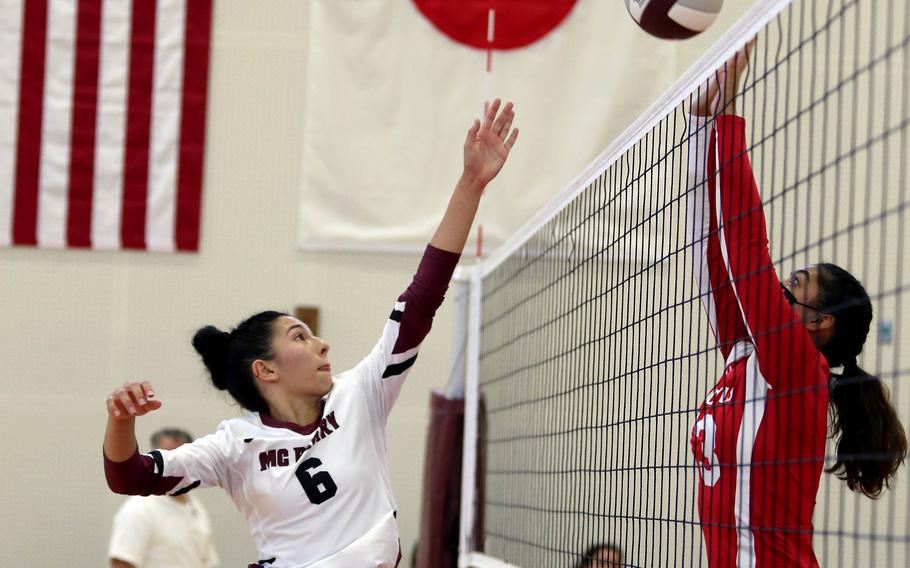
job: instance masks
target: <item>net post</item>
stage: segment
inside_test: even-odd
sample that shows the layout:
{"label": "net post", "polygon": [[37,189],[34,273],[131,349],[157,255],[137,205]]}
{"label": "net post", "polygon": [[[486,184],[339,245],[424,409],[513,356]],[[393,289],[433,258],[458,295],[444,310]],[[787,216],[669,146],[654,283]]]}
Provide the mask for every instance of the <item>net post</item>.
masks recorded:
{"label": "net post", "polygon": [[470,270],[467,324],[467,345],[465,377],[465,406],[460,517],[459,554],[459,567],[470,566],[471,553],[473,549],[473,537],[475,510],[478,419],[479,399],[479,364],[482,276],[480,265],[474,265]]}
{"label": "net post", "polygon": [[465,351],[466,345],[470,289],[470,281],[471,273],[469,268],[458,266],[453,276],[451,286],[454,298],[454,319],[453,342],[452,371],[446,390],[446,397],[452,399],[463,399],[465,391],[465,373],[466,355]]}

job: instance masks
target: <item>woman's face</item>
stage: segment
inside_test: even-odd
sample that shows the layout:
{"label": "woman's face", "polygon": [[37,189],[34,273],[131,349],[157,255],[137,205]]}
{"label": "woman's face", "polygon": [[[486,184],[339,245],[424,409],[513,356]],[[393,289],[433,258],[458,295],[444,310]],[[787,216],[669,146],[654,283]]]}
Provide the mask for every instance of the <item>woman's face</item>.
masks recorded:
{"label": "woman's face", "polygon": [[329,344],[314,335],[306,324],[295,318],[288,316],[283,316],[275,320],[273,327],[273,346],[275,370],[288,393],[296,396],[321,397],[328,393],[332,387],[331,367],[328,360]]}
{"label": "woman's face", "polygon": [[821,312],[815,308],[819,291],[818,276],[818,268],[814,266],[810,266],[793,271],[782,283],[783,287],[793,296],[787,299],[804,324],[808,324],[817,319]]}

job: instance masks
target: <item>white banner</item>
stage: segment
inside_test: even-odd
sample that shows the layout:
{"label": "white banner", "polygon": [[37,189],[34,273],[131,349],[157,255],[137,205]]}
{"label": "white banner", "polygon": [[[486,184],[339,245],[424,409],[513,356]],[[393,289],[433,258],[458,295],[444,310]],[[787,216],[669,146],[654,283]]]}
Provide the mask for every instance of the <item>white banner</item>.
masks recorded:
{"label": "white banner", "polygon": [[502,173],[489,187],[476,222],[483,225],[485,252],[504,241],[565,185],[668,86],[675,75],[674,43],[649,38],[632,22],[621,2],[580,0],[565,20],[548,35],[526,48],[493,52],[491,71],[487,72],[487,52],[458,44],[439,32],[411,3],[398,0],[312,0],[310,14],[306,109],[299,216],[298,245],[303,249],[415,251],[423,247],[437,225],[461,169],[463,136],[474,118],[480,116],[484,101],[497,96],[515,103],[520,138]]}

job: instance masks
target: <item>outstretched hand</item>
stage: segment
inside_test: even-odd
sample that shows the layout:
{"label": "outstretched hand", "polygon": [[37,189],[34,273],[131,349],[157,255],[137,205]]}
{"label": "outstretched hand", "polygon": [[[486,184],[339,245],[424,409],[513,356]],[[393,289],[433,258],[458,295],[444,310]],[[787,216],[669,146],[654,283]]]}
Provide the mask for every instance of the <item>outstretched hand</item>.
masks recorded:
{"label": "outstretched hand", "polygon": [[709,116],[721,114],[736,114],[735,101],[739,91],[739,85],[745,72],[748,67],[751,54],[756,42],[754,37],[722,65],[708,81],[700,87],[690,102],[690,114],[696,116]]}
{"label": "outstretched hand", "polygon": [[467,134],[464,146],[464,168],[463,177],[483,188],[498,174],[505,162],[518,136],[518,128],[510,129],[514,118],[513,104],[509,102],[500,110],[501,100],[495,99],[488,107],[482,122],[476,119]]}

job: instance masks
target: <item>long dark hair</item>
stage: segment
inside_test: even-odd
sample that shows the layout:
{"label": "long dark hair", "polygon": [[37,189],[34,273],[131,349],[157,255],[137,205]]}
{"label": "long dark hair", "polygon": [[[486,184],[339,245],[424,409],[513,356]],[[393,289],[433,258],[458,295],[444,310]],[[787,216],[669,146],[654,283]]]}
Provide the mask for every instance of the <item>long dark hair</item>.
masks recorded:
{"label": "long dark hair", "polygon": [[836,322],[832,338],[821,350],[831,367],[844,366],[841,374],[832,373],[830,385],[830,398],[832,421],[832,437],[838,437],[836,461],[827,471],[846,481],[849,488],[874,499],[880,496],[884,488],[888,488],[895,473],[904,460],[907,452],[907,441],[904,429],[891,403],[888,390],[878,377],[868,373],[859,367],[857,360],[868,335],[873,316],[871,300],[860,282],[844,269],[832,264],[819,264],[819,290],[816,302],[818,309],[835,317]]}
{"label": "long dark hair", "polygon": [[275,320],[288,314],[275,311],[265,311],[254,315],[245,320],[229,333],[210,325],[203,327],[196,332],[192,341],[194,348],[201,356],[210,374],[213,385],[220,390],[227,390],[238,404],[250,411],[269,413],[268,404],[257,387],[252,372],[252,362],[258,359],[271,359],[274,355],[272,348],[273,327]]}

